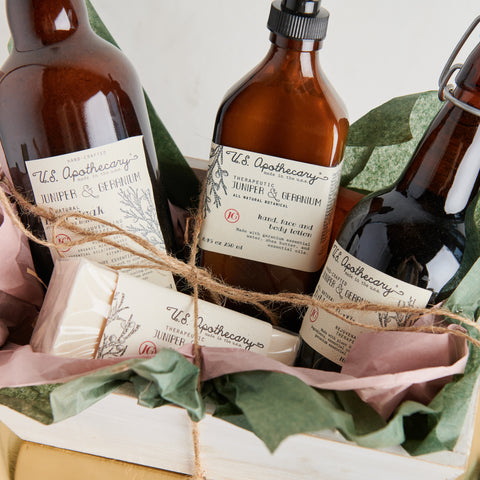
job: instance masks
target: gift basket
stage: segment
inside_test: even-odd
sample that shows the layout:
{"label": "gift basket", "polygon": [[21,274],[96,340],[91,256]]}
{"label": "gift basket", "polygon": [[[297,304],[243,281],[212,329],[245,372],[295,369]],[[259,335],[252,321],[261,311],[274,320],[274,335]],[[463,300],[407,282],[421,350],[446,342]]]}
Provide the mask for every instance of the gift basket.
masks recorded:
{"label": "gift basket", "polygon": [[[213,274],[218,257],[239,246],[228,235],[206,269],[197,258],[225,233],[205,233],[204,222],[224,199],[222,192],[236,188],[250,195],[264,194],[278,206],[277,192],[268,181],[250,182],[236,170],[227,178],[227,157],[244,169],[255,146],[224,148],[226,125],[213,141],[211,166],[202,185],[172,141],[146,95],[144,114],[124,99],[139,96],[111,81],[108,109],[114,119],[115,108],[139,115],[137,127],[115,119],[111,128],[128,131],[116,144],[128,145],[128,155],[101,145],[30,157],[28,142],[21,145],[34,197],[18,186],[26,172],[10,161],[10,140],[2,138],[5,154],[2,177],[0,336],[0,420],[27,440],[204,478],[310,478],[321,475],[343,479],[388,472],[390,478],[457,478],[466,472],[469,457],[474,455],[480,352],[477,321],[480,298],[480,232],[475,185],[479,167],[475,149],[456,145],[457,158],[469,157],[460,190],[469,203],[461,222],[451,213],[465,237],[452,274],[444,285],[430,287],[424,305],[411,300],[418,292],[409,291],[410,301],[393,304],[363,298],[351,288],[338,301],[316,291],[313,296],[287,290],[262,292],[229,284]],[[343,268],[379,286],[364,265],[355,266],[342,236],[348,228],[339,226],[355,204],[358,212],[367,204],[398,183],[422,139],[432,137],[449,120],[434,123],[448,105],[447,118],[468,119],[472,146],[480,120],[478,94],[469,82],[478,72],[478,61],[468,60],[465,68],[452,62],[479,22],[478,18],[460,41],[440,78],[440,101],[435,91],[394,98],[350,125],[347,139],[343,114],[336,125],[340,134],[336,162],[320,171],[339,192],[337,203],[330,193],[318,201],[304,184],[300,193],[283,193],[283,200],[299,202],[309,217],[306,204],[326,204],[335,215],[319,222],[333,227],[332,242],[321,233],[316,237],[323,250],[316,262],[325,263],[326,249],[334,246],[330,258],[341,259]],[[292,330],[292,317],[313,323],[326,314],[360,329],[341,338],[349,350],[331,358],[334,368],[318,369],[297,361],[317,340],[308,340],[305,325]],[[328,16],[315,1],[295,2],[274,2],[269,27],[279,45],[296,27],[323,40]],[[321,177],[283,161],[274,168],[274,153],[254,162],[263,175],[292,177],[288,180],[312,185]],[[124,187],[111,217],[105,220],[99,200]],[[88,0],[89,22],[98,35],[115,44]],[[273,214],[254,214],[278,234],[287,225]],[[311,236],[308,222],[301,216],[287,226],[303,237]],[[131,186],[146,176],[152,178],[152,194],[141,195]],[[302,12],[305,22],[299,26],[289,16],[301,5],[315,10]],[[221,213],[228,223],[237,224],[239,213],[232,207]],[[457,69],[462,89],[457,91],[447,82]],[[287,241],[276,249],[305,255]],[[384,322],[379,327],[363,319],[372,312]],[[77,207],[80,195],[93,203],[80,211]],[[47,246],[54,251],[54,269],[48,266]],[[438,304],[427,304],[432,291],[439,290]],[[60,41],[46,28],[44,42]],[[345,142],[341,176],[337,164],[343,153],[342,134]],[[153,135],[149,135],[141,116],[148,118]],[[262,258],[253,246],[247,258]],[[4,83],[13,91],[17,85],[5,76]],[[286,310],[286,322],[278,321],[278,311]],[[38,269],[38,258],[47,259],[45,269]],[[69,75],[61,71],[65,93]],[[15,132],[14,121],[1,131]],[[116,161],[95,162],[112,154]],[[112,261],[99,261],[98,250]],[[164,181],[156,185],[157,167]],[[405,287],[400,281],[387,292]],[[98,191],[92,188],[92,178],[97,178]],[[326,280],[338,288],[338,278]],[[419,267],[413,260],[403,268]],[[140,157],[147,167],[136,167]],[[330,262],[324,272],[335,272]],[[12,22],[25,22],[19,14]],[[91,162],[81,169],[79,160]],[[55,90],[54,97],[68,94]]]}

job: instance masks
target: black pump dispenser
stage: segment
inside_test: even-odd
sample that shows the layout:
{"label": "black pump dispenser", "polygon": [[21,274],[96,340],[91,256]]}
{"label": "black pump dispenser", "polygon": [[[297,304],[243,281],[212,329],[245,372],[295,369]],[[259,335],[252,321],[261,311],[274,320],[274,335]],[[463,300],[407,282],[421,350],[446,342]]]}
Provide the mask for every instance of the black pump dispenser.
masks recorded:
{"label": "black pump dispenser", "polygon": [[301,40],[321,40],[325,39],[329,15],[328,11],[320,6],[320,0],[275,0],[271,6],[270,14],[267,25],[268,29],[275,33],[283,36],[289,38]]}

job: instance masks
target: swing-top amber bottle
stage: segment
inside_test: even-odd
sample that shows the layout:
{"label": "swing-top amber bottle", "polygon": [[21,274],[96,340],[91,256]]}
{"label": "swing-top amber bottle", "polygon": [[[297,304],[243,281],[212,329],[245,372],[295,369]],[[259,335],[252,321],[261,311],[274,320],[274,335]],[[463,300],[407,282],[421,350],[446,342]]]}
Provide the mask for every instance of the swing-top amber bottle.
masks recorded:
{"label": "swing-top amber bottle", "polygon": [[[416,149],[407,168],[395,186],[364,198],[354,207],[344,222],[328,258],[314,295],[317,299],[344,303],[364,301],[401,307],[406,306],[421,308],[434,304],[448,297],[465,273],[464,258],[469,233],[476,228],[468,223],[474,217],[466,213],[480,186],[480,43],[468,57],[456,78],[456,87],[430,125]],[[297,365],[329,370],[340,370],[355,339],[363,330],[316,308],[310,308],[305,316],[300,333],[303,339]],[[404,326],[409,320],[408,315],[391,312],[374,312],[367,314],[357,312],[354,320],[379,327]],[[345,318],[351,316],[353,311],[344,311]]]}
{"label": "swing-top amber bottle", "polygon": [[[319,65],[319,52],[326,33],[328,14],[317,1],[301,0],[277,0],[272,5],[268,23],[271,47],[263,61],[228,92],[218,112],[215,124],[205,199],[205,218],[201,234],[201,264],[228,284],[254,291],[269,293],[287,292],[312,293],[327,252],[333,210],[337,195],[341,161],[349,123],[343,105],[326,79]],[[301,317],[297,311],[287,311],[279,306],[277,310],[280,325],[292,331],[298,331]],[[262,319],[261,313],[247,305],[232,303],[228,306]]]}
{"label": "swing-top amber bottle", "polygon": [[[171,219],[162,185],[143,93],[137,74],[122,52],[96,35],[90,27],[85,0],[7,0],[7,15],[13,41],[12,53],[1,68],[0,93],[0,138],[13,182],[29,199],[62,212],[75,211],[97,215],[147,239],[157,246],[172,250],[173,242]],[[134,259],[125,257],[125,253],[98,245],[76,247],[76,254],[106,263],[135,263]],[[51,273],[52,259],[49,250],[32,243],[32,252],[38,273],[47,283]],[[22,219],[36,235],[44,236],[44,227],[48,237],[48,225],[43,225],[35,218],[26,214]],[[57,243],[72,235],[65,232],[57,234]],[[73,249],[62,254],[72,254]]]}

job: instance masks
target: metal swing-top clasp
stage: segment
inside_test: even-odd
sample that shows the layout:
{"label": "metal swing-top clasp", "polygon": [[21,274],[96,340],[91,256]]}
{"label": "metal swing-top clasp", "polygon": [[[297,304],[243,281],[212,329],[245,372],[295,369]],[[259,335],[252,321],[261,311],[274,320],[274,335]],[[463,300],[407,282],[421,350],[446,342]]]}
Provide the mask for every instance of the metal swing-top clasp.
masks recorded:
{"label": "metal swing-top clasp", "polygon": [[472,23],[466,31],[454,49],[441,73],[439,80],[439,88],[438,95],[441,101],[447,100],[462,109],[477,116],[480,116],[480,109],[477,108],[462,101],[457,99],[453,94],[454,86],[451,84],[447,84],[454,72],[461,69],[463,64],[458,63],[452,64],[465,43],[480,22],[480,16],[478,16]]}

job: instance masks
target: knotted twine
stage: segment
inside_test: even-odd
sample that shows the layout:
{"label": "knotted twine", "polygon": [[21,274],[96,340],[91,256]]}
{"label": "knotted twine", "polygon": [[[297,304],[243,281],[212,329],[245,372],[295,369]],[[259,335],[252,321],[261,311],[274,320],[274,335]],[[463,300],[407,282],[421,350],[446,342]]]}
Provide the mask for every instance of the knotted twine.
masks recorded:
{"label": "knotted twine", "polygon": [[[480,325],[458,314],[439,307],[426,308],[400,307],[364,302],[355,303],[351,302],[339,303],[318,300],[307,295],[291,293],[266,294],[231,286],[214,277],[209,271],[196,265],[201,226],[203,220],[205,181],[197,213],[193,215],[193,231],[190,242],[186,237],[186,243],[190,248],[190,253],[187,263],[167,253],[160,250],[146,240],[103,219],[79,212],[58,213],[52,208],[33,204],[18,192],[0,168],[0,184],[4,185],[17,205],[23,212],[48,221],[52,227],[52,238],[56,239],[56,233],[59,229],[67,230],[78,235],[77,239],[62,243],[51,242],[38,237],[25,227],[17,215],[7,194],[0,187],[0,202],[4,211],[21,231],[31,240],[43,246],[56,249],[61,257],[65,248],[92,242],[100,242],[129,253],[144,260],[144,264],[138,265],[108,266],[113,269],[149,268],[168,271],[186,280],[193,290],[194,312],[194,363],[199,370],[198,390],[200,388],[201,368],[202,364],[198,333],[198,304],[200,288],[206,291],[219,303],[227,299],[237,302],[251,304],[264,313],[275,326],[278,322],[270,305],[281,303],[299,308],[314,307],[322,309],[349,324],[375,331],[410,331],[434,333],[449,333],[465,339],[480,349],[480,342],[466,333],[458,329],[452,330],[437,324],[418,326],[413,325],[416,319],[427,314],[449,318],[470,326],[480,331]],[[339,310],[387,312],[401,313],[409,315],[410,321],[408,325],[383,327],[361,323],[341,315]],[[192,421],[192,432],[195,464],[192,480],[202,480],[206,479],[201,462],[198,424]],[[106,231],[95,233],[74,223],[78,219],[91,221],[104,226]],[[137,246],[122,245],[114,238],[120,236],[127,237]]]}

